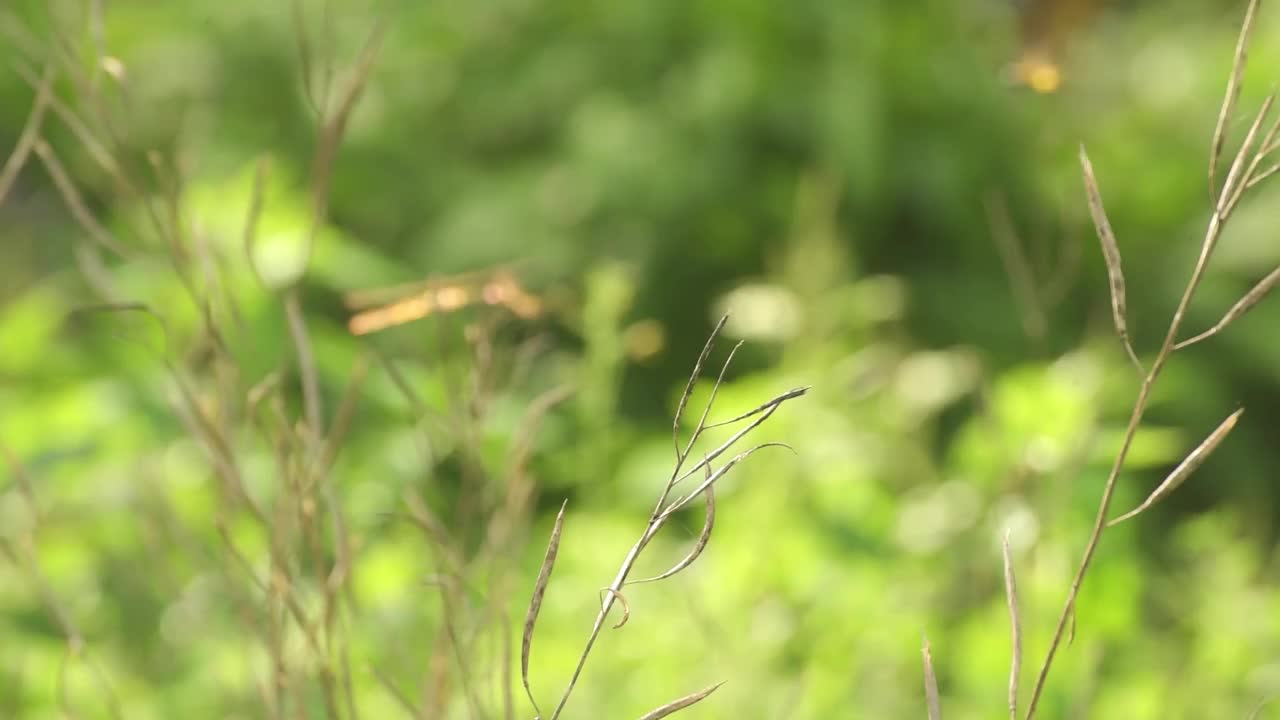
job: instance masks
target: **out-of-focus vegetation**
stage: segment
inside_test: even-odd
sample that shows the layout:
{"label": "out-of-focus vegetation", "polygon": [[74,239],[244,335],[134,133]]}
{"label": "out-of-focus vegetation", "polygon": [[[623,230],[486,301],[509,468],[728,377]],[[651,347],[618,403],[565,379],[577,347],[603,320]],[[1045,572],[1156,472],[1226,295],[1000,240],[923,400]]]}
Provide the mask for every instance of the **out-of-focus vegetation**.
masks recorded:
{"label": "out-of-focus vegetation", "polygon": [[[1077,147],[1086,144],[1124,257],[1134,346],[1150,358],[1191,271],[1211,208],[1206,160],[1244,4],[1224,1],[617,2],[485,0],[475,2],[18,0],[0,8],[0,147],[26,156],[0,179],[0,539],[0,717],[237,718],[531,717],[519,680],[521,625],[556,510],[568,500],[558,560],[541,609],[530,660],[531,688],[546,711],[566,685],[606,587],[649,515],[674,462],[670,421],[699,350],[721,312],[732,314],[689,407],[700,408],[733,340],[743,339],[711,417],[731,417],[797,385],[814,389],[780,409],[755,435],[796,449],[754,455],[718,484],[716,530],[696,564],[668,580],[626,588],[627,625],[601,635],[564,717],[631,717],[724,679],[725,685],[682,717],[897,718],[924,714],[920,639],[927,632],[947,718],[1004,713],[1010,650],[1000,540],[1009,531],[1024,624],[1024,704],[1080,558],[1139,383],[1111,327],[1107,279],[1081,183]],[[1113,514],[1132,508],[1233,409],[1247,407],[1238,428],[1177,493],[1103,538],[1036,717],[1167,718],[1241,717],[1280,686],[1278,427],[1280,423],[1280,302],[1264,302],[1218,337],[1171,359],[1121,477]],[[1262,186],[1241,205],[1188,314],[1188,335],[1207,327],[1280,260],[1276,188]],[[428,317],[357,337],[347,324],[367,290],[435,278]],[[1263,9],[1229,147],[1237,145],[1280,64],[1280,19]],[[656,537],[637,574],[656,575],[683,557],[701,531],[701,509],[690,509]]]}

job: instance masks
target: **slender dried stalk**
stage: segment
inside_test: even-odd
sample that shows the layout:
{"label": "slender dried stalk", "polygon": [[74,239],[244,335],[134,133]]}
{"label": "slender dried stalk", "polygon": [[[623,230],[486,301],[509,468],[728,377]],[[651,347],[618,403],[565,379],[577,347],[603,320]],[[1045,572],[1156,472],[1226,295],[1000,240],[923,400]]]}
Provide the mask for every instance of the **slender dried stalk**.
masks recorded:
{"label": "slender dried stalk", "polygon": [[1021,621],[1018,605],[1017,589],[1008,532],[1006,531],[1002,544],[1002,552],[1004,567],[1005,588],[1011,623],[1011,662],[1008,692],[1008,706],[1011,720],[1017,720],[1017,704],[1022,652]]}
{"label": "slender dried stalk", "polygon": [[1251,0],[1247,8],[1246,13],[1237,42],[1232,67],[1227,84],[1224,99],[1221,105],[1211,144],[1208,173],[1211,198],[1218,193],[1215,176],[1225,143],[1226,131],[1242,87],[1243,77],[1247,59],[1247,50],[1259,0]]}
{"label": "slender dried stalk", "polygon": [[[572,693],[615,601],[625,603],[621,593],[640,555],[674,513],[685,507],[700,495],[706,494],[708,498],[708,514],[702,536],[693,550],[676,566],[654,580],[673,575],[691,564],[701,553],[709,536],[714,517],[713,485],[740,462],[758,450],[782,443],[763,443],[738,454],[716,471],[710,464],[766,420],[785,402],[805,394],[808,388],[797,388],[777,396],[749,411],[727,421],[709,424],[707,418],[728,366],[728,360],[722,368],[705,406],[687,444],[682,446],[679,437],[679,425],[698,377],[716,338],[726,321],[726,316],[716,326],[695,365],[695,369],[679,400],[673,426],[673,441],[676,453],[676,463],[658,498],[645,530],[625,556],[612,582],[602,590],[601,606],[568,683],[548,720],[558,719]],[[704,455],[703,460],[682,474],[683,466],[693,447],[706,429],[747,420],[753,420],[711,452]],[[701,469],[705,475],[704,482],[687,494],[671,499],[673,488],[682,480]],[[704,697],[696,694],[654,711],[662,714],[645,717],[662,717]],[[534,592],[539,600],[546,587],[541,582]],[[526,622],[526,644],[532,632],[531,623]]]}
{"label": "slender dried stalk", "polygon": [[925,695],[927,704],[929,720],[941,720],[940,700],[936,676],[933,665],[930,646],[927,636],[923,637],[922,650]]}
{"label": "slender dried stalk", "polygon": [[[1108,517],[1117,482],[1148,406],[1153,387],[1178,344],[1177,339],[1190,304],[1203,278],[1209,262],[1221,237],[1225,223],[1230,214],[1228,200],[1232,195],[1248,146],[1253,141],[1249,137],[1237,154],[1228,180],[1224,185],[1208,221],[1198,256],[1182,295],[1174,311],[1162,343],[1143,379],[1118,451],[1105,482],[1094,525],[1069,591],[1034,687],[1025,718],[1031,720],[1034,716],[1055,656],[1061,645],[1067,625],[1073,617],[1076,600],[1108,523]],[[1215,132],[1214,149],[1211,155],[1211,176],[1221,152],[1222,136],[1235,102],[1244,65],[1245,49],[1258,2],[1253,0],[1247,11],[1225,100],[1220,111],[1219,130]]]}
{"label": "slender dried stalk", "polygon": [[1242,194],[1249,186],[1249,181],[1263,157],[1265,148],[1260,147],[1254,154],[1251,162],[1246,168],[1244,159],[1253,148],[1257,135],[1275,100],[1275,91],[1273,90],[1264,101],[1248,131],[1234,161],[1225,184],[1223,196],[1227,199],[1219,203],[1219,212],[1225,216],[1230,214],[1238,202]]}

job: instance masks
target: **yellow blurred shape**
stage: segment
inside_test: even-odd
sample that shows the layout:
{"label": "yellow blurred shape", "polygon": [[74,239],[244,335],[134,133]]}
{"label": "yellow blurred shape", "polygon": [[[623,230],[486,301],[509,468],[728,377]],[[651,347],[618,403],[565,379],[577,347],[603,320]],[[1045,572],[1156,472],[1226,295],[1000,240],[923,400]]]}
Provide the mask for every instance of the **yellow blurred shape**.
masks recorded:
{"label": "yellow blurred shape", "polygon": [[626,356],[633,361],[643,362],[652,358],[659,354],[665,347],[665,327],[655,319],[644,319],[631,324],[623,332],[623,342]]}
{"label": "yellow blurred shape", "polygon": [[1022,56],[1012,67],[1012,76],[1015,81],[1028,87],[1035,92],[1042,94],[1050,94],[1055,92],[1061,87],[1062,75],[1060,67],[1050,59],[1040,54],[1033,53]]}

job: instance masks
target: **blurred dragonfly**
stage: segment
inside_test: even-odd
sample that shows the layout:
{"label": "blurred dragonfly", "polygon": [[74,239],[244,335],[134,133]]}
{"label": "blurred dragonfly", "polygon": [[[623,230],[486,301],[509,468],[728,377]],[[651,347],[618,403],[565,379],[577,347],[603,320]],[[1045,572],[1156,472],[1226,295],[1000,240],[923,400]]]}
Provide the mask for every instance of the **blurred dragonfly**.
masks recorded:
{"label": "blurred dragonfly", "polygon": [[353,335],[364,335],[418,320],[434,314],[445,314],[471,306],[500,306],[525,320],[540,317],[546,310],[546,304],[542,298],[527,291],[521,284],[512,268],[502,267],[457,274],[405,285],[350,292],[344,296],[345,306],[354,312],[347,325]]}

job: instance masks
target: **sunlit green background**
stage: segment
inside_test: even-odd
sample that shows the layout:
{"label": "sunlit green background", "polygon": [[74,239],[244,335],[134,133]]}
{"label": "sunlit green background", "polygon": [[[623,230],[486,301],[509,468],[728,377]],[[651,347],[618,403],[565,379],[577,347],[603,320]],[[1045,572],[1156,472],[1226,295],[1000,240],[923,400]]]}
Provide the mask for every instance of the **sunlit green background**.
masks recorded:
{"label": "sunlit green background", "polygon": [[[682,718],[924,718],[921,634],[929,636],[945,718],[1004,716],[1011,644],[999,540],[1008,531],[1022,603],[1024,708],[1096,513],[1098,498],[1139,384],[1112,330],[1106,276],[1086,206],[1076,153],[1086,145],[1123,253],[1136,349],[1150,358],[1187,279],[1209,214],[1208,153],[1244,3],[1047,0],[655,1],[21,0],[0,10],[0,150],[17,145],[47,65],[55,100],[36,131],[49,145],[27,158],[0,208],[0,718],[497,718],[534,716],[519,682],[521,626],[557,508],[568,499],[561,549],[534,636],[529,678],[545,715],[566,686],[605,587],[641,531],[674,461],[670,422],[689,372],[719,314],[732,312],[681,428],[685,439],[733,342],[743,339],[710,418],[729,418],[797,385],[813,385],[751,436],[793,446],[752,456],[718,485],[717,521],[707,552],[675,578],[625,589],[630,620],[598,641],[562,717],[629,718],[721,680],[726,684]],[[1038,718],[1241,718],[1280,686],[1280,485],[1280,298],[1171,361],[1130,458],[1112,514],[1134,507],[1192,447],[1238,406],[1248,411],[1219,451],[1170,499],[1106,535],[1080,597],[1073,642],[1058,654]],[[354,338],[344,294],[503,265],[541,306],[536,317],[475,305]],[[1279,194],[1263,186],[1244,200],[1188,316],[1188,332],[1204,329],[1280,260]],[[1280,68],[1280,15],[1263,7],[1230,152]],[[328,172],[316,172],[322,125],[336,117],[381,17],[381,41]],[[637,575],[659,574],[693,545],[703,518],[697,510],[679,515],[642,557]],[[1016,62],[1039,35],[1050,36],[1062,82],[1052,93],[1017,82]],[[303,322],[320,394],[307,403],[295,321],[291,301]],[[60,163],[80,200],[70,208],[45,159]],[[327,181],[327,212],[313,234],[314,192]]]}

